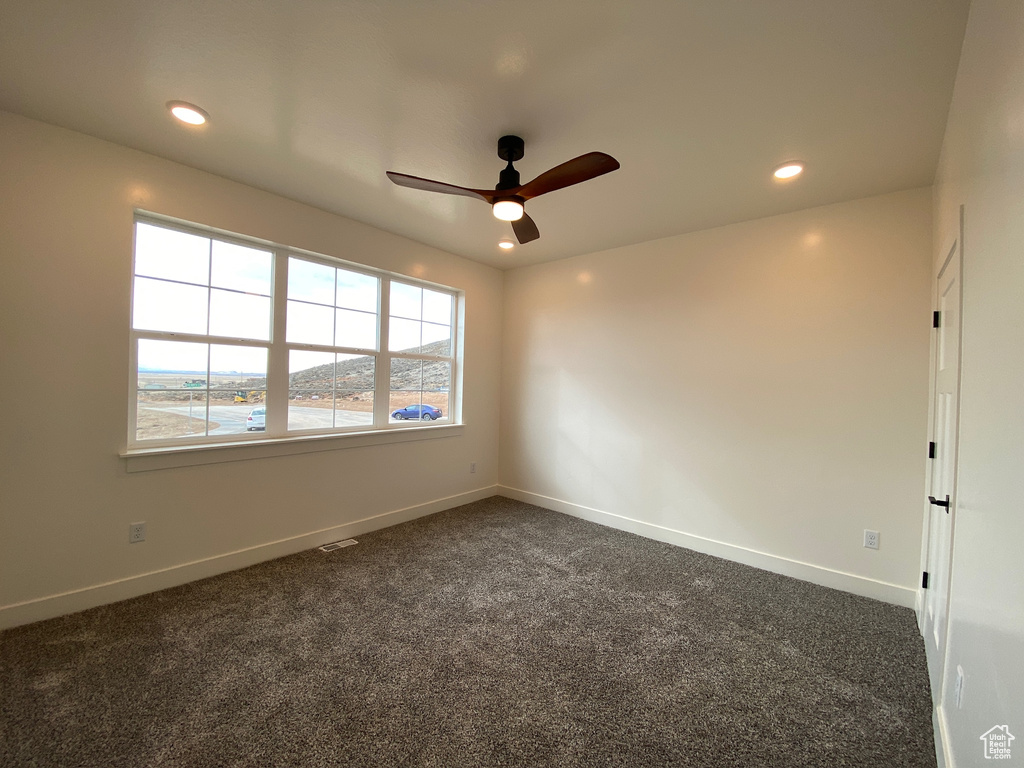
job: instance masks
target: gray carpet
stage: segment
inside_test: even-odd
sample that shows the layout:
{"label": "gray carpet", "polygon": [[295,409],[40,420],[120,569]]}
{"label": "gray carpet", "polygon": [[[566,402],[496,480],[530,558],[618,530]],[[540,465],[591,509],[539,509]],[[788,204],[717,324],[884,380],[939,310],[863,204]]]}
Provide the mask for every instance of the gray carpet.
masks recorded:
{"label": "gray carpet", "polygon": [[359,545],[327,554],[315,550],[129,601],[0,633],[0,766],[560,766],[781,766],[935,766],[924,648],[910,611],[695,553],[497,497],[359,537]]}

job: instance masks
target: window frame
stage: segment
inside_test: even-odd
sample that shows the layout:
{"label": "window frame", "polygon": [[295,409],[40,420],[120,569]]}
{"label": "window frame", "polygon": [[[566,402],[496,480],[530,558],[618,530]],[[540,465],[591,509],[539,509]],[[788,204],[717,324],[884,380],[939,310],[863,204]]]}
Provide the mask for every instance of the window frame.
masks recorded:
{"label": "window frame", "polygon": [[[388,350],[388,379],[387,383],[388,399],[388,414],[390,423],[390,413],[396,410],[390,403],[393,392],[403,390],[391,390],[390,372],[392,360],[413,360],[427,363],[432,362],[445,362],[449,364],[449,387],[447,408],[442,409],[442,418],[430,422],[434,424],[454,423],[451,416],[454,400],[455,362],[457,310],[455,298],[453,294],[451,314],[449,318],[449,355],[438,355],[422,352],[424,344],[422,338],[423,325],[431,322],[424,319],[422,303],[419,322],[421,326],[420,351],[414,352]],[[392,276],[388,281],[388,327],[390,331],[391,319],[412,319],[390,314],[390,297],[391,283],[397,282],[412,286],[434,290],[425,285],[401,276]],[[419,406],[426,405],[421,379]],[[426,298],[421,295],[421,302]],[[404,426],[404,422],[397,423]]]}
{"label": "window frame", "polygon": [[[142,455],[254,444],[285,443],[418,430],[438,430],[461,425],[461,366],[464,294],[462,290],[343,259],[137,210],[133,217],[129,317],[129,396],[127,446],[122,456]],[[138,223],[271,252],[270,337],[268,341],[213,335],[207,319],[207,335],[135,329],[135,290],[136,276]],[[139,341],[143,339],[264,348],[268,351],[263,406],[266,410],[266,431],[144,439],[138,439],[139,395]],[[391,280],[450,295],[452,307],[450,319],[451,343],[448,356],[426,356],[450,363],[449,406],[443,418],[431,422],[390,420],[390,374],[392,358],[424,357],[388,351]],[[287,342],[288,267],[293,258],[369,276],[377,280],[376,350],[330,345]],[[288,407],[291,402],[289,356],[292,350],[334,353],[365,355],[375,358],[372,424],[300,429],[288,429]],[[204,414],[208,430],[212,373],[207,369],[206,384],[200,391],[205,395]],[[337,392],[336,370],[332,382],[333,392]]]}

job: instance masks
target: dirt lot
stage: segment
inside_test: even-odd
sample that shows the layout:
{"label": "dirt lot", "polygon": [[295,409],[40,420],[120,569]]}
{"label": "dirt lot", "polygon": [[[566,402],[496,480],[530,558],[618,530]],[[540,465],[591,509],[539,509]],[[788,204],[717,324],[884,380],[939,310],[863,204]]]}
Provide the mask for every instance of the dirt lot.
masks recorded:
{"label": "dirt lot", "polygon": [[[137,431],[137,439],[144,440],[178,437],[187,434],[204,434],[205,427],[203,419],[140,408],[138,412]],[[217,422],[211,422],[210,428],[214,429],[220,426]]]}
{"label": "dirt lot", "polygon": [[[354,395],[338,394],[338,408],[344,410],[362,412],[373,412],[373,392],[366,392]],[[332,401],[330,391],[322,393],[302,393],[300,397],[292,396],[289,400],[295,404],[310,407],[330,409],[335,406]],[[312,399],[311,394],[318,394],[318,399]]]}

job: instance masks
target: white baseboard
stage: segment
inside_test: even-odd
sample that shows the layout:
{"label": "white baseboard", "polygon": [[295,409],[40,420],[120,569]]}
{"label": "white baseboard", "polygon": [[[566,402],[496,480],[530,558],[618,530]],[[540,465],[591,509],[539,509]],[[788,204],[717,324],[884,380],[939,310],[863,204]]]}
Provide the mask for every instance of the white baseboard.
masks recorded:
{"label": "white baseboard", "polygon": [[292,554],[340,539],[363,534],[499,494],[628,532],[825,586],[911,608],[915,608],[915,590],[821,567],[689,534],[676,530],[498,484],[285,539],[126,578],[32,600],[0,607],[0,630],[67,614],[165,589]]}
{"label": "white baseboard", "polygon": [[916,595],[913,589],[786,558],[690,534],[684,532],[510,487],[499,485],[497,492],[501,495],[621,530],[794,578],[908,608],[914,608]]}
{"label": "white baseboard", "polygon": [[37,599],[0,607],[0,630],[80,611],[195,581],[310,549],[337,540],[364,534],[496,495],[498,486],[491,486],[373,516],[336,526],[220,555]]}

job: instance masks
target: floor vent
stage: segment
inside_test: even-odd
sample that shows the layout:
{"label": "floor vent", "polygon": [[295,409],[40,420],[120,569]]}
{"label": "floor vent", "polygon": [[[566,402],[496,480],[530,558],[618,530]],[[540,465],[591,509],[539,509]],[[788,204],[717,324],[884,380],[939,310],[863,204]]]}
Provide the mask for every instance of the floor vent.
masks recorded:
{"label": "floor vent", "polygon": [[339,549],[357,544],[358,543],[354,538],[336,542],[323,545],[319,549],[324,552],[331,552]]}

